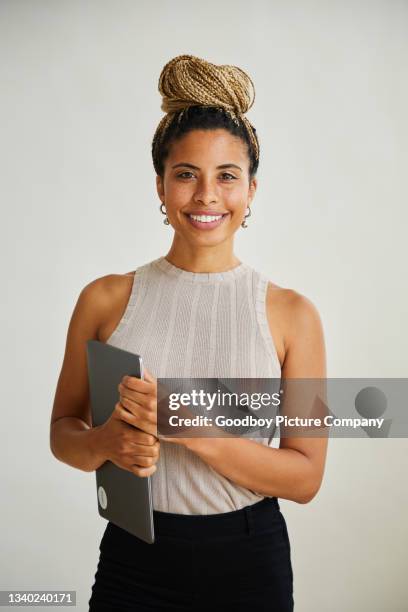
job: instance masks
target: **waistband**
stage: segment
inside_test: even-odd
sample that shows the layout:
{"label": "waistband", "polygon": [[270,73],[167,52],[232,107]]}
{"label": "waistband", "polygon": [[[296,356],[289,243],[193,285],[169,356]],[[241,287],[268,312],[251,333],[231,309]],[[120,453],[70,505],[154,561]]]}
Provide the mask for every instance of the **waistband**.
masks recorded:
{"label": "waistband", "polygon": [[208,536],[216,536],[233,534],[248,533],[270,526],[272,518],[280,515],[280,507],[277,497],[266,497],[260,501],[238,510],[223,513],[204,515],[190,515],[170,513],[153,510],[154,529],[157,535],[170,535],[187,538],[198,538]]}

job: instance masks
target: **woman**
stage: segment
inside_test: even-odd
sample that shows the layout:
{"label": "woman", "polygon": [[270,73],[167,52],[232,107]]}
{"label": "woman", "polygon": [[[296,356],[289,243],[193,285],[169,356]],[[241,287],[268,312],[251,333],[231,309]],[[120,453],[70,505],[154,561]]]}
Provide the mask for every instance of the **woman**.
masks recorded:
{"label": "woman", "polygon": [[[279,509],[278,497],[306,504],[320,488],[323,475],[327,440],[323,438],[280,437],[280,448],[271,448],[269,439],[189,437],[183,438],[160,437],[157,432],[157,377],[325,378],[325,350],[321,321],[315,306],[305,296],[274,284],[235,256],[233,249],[234,234],[246,226],[257,185],[259,146],[256,131],[245,116],[255,97],[250,77],[238,67],[215,65],[193,56],[182,54],[164,66],[159,82],[165,114],[154,135],[152,151],[161,211],[166,215],[164,222],[175,230],[169,252],[125,275],[105,275],[82,289],[70,323],[64,361],[57,388],[51,423],[51,448],[58,460],[90,472],[109,460],[141,477],[152,476],[155,540],[151,546],[109,522],[100,545],[100,558],[88,610],[214,610],[293,611],[293,579],[290,545],[285,520]],[[145,380],[125,376],[118,388],[118,401],[109,420],[100,427],[91,427],[85,344],[90,337],[142,355],[145,367]]]}

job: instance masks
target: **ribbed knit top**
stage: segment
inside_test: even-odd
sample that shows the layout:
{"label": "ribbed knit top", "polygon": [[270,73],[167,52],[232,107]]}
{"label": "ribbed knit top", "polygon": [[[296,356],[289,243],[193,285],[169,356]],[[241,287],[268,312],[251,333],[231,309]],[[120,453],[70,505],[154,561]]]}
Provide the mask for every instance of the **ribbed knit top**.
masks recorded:
{"label": "ribbed knit top", "polygon": [[[268,325],[266,307],[267,278],[245,263],[223,272],[197,273],[178,268],[163,256],[137,268],[134,275],[131,294],[119,324],[108,339],[107,343],[141,355],[145,366],[157,378],[281,378],[281,369],[276,350]],[[212,514],[236,510],[260,500],[264,495],[236,484],[219,473],[191,451],[180,445],[162,440],[157,468],[152,477],[153,505],[155,510],[184,514]],[[268,438],[258,438],[257,442],[268,445],[272,440],[273,434]]]}

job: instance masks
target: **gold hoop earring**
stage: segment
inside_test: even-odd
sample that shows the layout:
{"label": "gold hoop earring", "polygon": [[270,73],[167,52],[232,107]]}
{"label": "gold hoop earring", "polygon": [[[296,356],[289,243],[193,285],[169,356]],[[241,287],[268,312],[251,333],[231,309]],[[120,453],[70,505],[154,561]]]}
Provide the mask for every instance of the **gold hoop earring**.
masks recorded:
{"label": "gold hoop earring", "polygon": [[164,218],[163,222],[165,225],[169,225],[169,223],[170,223],[165,210],[163,211],[162,207],[164,206],[164,202],[162,202],[160,206],[160,210],[162,214],[166,215],[165,220]]}
{"label": "gold hoop earring", "polygon": [[247,228],[248,226],[246,222],[246,219],[252,215],[251,210],[249,207],[247,208],[248,214],[246,214],[244,220],[241,224],[241,225],[243,228]]}

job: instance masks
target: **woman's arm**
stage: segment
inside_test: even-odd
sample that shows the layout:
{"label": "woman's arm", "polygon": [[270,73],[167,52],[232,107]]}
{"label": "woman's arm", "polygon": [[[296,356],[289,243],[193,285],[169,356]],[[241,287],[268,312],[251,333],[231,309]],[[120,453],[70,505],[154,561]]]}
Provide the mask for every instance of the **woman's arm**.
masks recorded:
{"label": "woman's arm", "polygon": [[98,441],[99,435],[99,426],[94,427],[90,427],[85,423],[83,419],[76,417],[63,417],[51,423],[51,449],[54,456],[61,461],[71,466],[84,471],[89,472],[93,471],[100,467],[105,461],[105,457],[100,456],[99,451],[100,446]]}
{"label": "woman's arm", "polygon": [[[278,497],[302,503],[310,502],[318,491],[322,481],[327,450],[327,437],[322,429],[321,438],[303,437],[281,437],[279,449],[268,447],[257,442],[243,438],[167,438],[170,442],[181,443],[194,452],[221,474],[240,485],[265,495]],[[287,317],[284,329],[285,356],[282,371],[282,379],[299,378],[310,378],[321,379],[326,378],[326,361],[324,337],[320,316],[312,302],[297,292],[288,290],[290,294],[290,299],[287,305]]]}
{"label": "woman's arm", "polygon": [[106,460],[100,456],[98,443],[99,427],[92,427],[86,355],[86,340],[91,339],[98,339],[98,330],[100,323],[104,320],[109,302],[107,299],[106,276],[93,281],[82,289],[76,304],[69,324],[63,362],[56,389],[50,424],[50,447],[54,456],[61,461],[84,471],[92,471],[98,468]]}
{"label": "woman's arm", "polygon": [[[159,443],[154,435],[130,426],[128,412],[120,407],[118,402],[112,409],[112,416],[101,425],[92,427],[86,352],[86,342],[90,339],[101,341],[102,329],[106,329],[107,323],[112,328],[113,318],[118,322],[122,316],[129,299],[133,278],[128,275],[107,275],[88,284],[80,294],[69,325],[64,359],[56,390],[50,428],[50,443],[51,451],[57,459],[73,467],[89,472],[95,470],[108,460],[140,477],[147,477],[154,473],[159,455]],[[141,382],[151,390],[147,380]]]}

